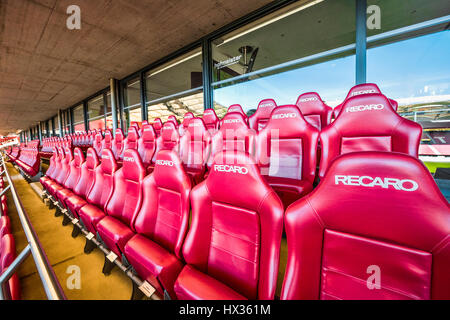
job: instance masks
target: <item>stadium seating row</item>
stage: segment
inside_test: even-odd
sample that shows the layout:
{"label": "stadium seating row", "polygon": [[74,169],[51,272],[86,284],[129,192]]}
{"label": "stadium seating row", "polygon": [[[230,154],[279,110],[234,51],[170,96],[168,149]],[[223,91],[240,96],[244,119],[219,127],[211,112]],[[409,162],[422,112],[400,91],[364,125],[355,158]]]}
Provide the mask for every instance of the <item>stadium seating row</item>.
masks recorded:
{"label": "stadium seating row", "polygon": [[22,144],[18,151],[16,147],[14,147],[6,152],[11,162],[15,163],[19,167],[26,177],[30,179],[35,176],[40,172],[40,157],[39,148],[40,140],[34,140],[26,144]]}

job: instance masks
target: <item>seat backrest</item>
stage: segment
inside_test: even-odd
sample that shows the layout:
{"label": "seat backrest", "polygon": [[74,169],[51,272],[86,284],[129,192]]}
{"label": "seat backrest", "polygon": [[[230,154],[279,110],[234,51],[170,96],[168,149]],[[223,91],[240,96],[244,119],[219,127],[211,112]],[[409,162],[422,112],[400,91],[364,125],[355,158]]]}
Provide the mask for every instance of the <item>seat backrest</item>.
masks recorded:
{"label": "seat backrest", "polygon": [[283,205],[278,197],[261,176],[257,167],[249,156],[242,152],[232,153],[220,153],[215,157],[211,171],[206,180],[195,187],[191,192],[192,220],[190,228],[183,247],[183,256],[186,263],[224,283],[248,299],[273,299],[275,294],[279,262],[279,255],[283,225]]}
{"label": "seat backrest", "polygon": [[270,118],[270,116],[273,110],[277,107],[276,102],[272,99],[266,99],[259,102],[256,112],[253,115],[249,117],[249,124],[250,128],[251,128],[258,132],[265,127]]}
{"label": "seat backrest", "polygon": [[172,122],[168,122],[163,125],[160,136],[157,140],[157,144],[155,153],[153,159],[153,163],[156,159],[156,156],[159,151],[164,150],[172,150],[179,154],[179,147],[180,137],[177,129]]}
{"label": "seat backrest", "polygon": [[107,129],[105,131],[102,147],[102,149],[108,149],[112,150],[113,146],[113,138],[111,130]]}
{"label": "seat backrest", "polygon": [[64,185],[64,183],[70,173],[70,169],[69,166],[73,158],[72,150],[68,147],[67,146],[65,147],[60,147],[59,149],[59,153],[61,160],[61,164],[60,169],[55,179],[60,185]]}
{"label": "seat backrest", "polygon": [[360,152],[341,156],[335,160],[316,190],[288,208],[285,219],[288,244],[288,259],[281,299],[450,299],[450,206],[439,190],[427,168],[418,160],[408,155],[388,152]]}
{"label": "seat backrest", "polygon": [[178,128],[179,123],[178,122],[177,118],[173,115],[170,115],[167,120],[169,122],[175,123],[173,124]]}
{"label": "seat backrest", "polygon": [[131,149],[137,150],[138,148],[138,132],[136,128],[134,127],[130,127],[128,131],[128,133],[127,137],[125,141],[124,148],[123,147],[124,150]]}
{"label": "seat backrest", "polygon": [[157,156],[154,171],[144,179],[143,186],[143,195],[144,199],[141,208],[134,225],[136,232],[142,234],[151,239],[171,252],[181,259],[181,249],[183,241],[185,237],[189,221],[191,184],[188,176],[184,171],[182,164],[177,154],[173,151],[163,150]]}
{"label": "seat backrest", "polygon": [[351,97],[343,104],[343,110],[337,119],[333,123],[322,130],[320,134],[320,138],[322,149],[319,173],[319,177],[323,177],[330,164],[338,155],[352,152],[363,151],[392,151],[404,153],[417,157],[420,140],[422,133],[422,128],[419,124],[402,117],[395,112],[391,107],[387,98],[381,94],[365,94]]}
{"label": "seat backrest", "polygon": [[296,105],[300,110],[305,120],[315,127],[320,131],[323,128],[330,124],[333,112],[332,108],[324,103],[318,93],[314,92],[309,92],[300,95],[297,100]]}
{"label": "seat backrest", "polygon": [[138,141],[138,151],[142,161],[145,167],[151,164],[156,148],[156,134],[154,130],[152,125],[147,124],[142,126],[142,132],[141,136]]}
{"label": "seat backrest", "polygon": [[186,169],[202,170],[204,169],[209,156],[210,151],[211,137],[204,124],[203,120],[200,118],[195,118],[190,121],[187,129],[184,135],[180,140],[180,156],[183,164]]}
{"label": "seat backrest", "polygon": [[194,114],[191,112],[186,112],[184,115],[183,120],[181,124],[178,128],[180,136],[183,136],[186,131],[187,131],[188,125],[191,119],[195,118]]}
{"label": "seat backrest", "polygon": [[161,131],[163,124],[160,118],[155,118],[152,124],[153,127],[155,131],[157,137],[159,137],[161,135]]}
{"label": "seat backrest", "polygon": [[103,148],[103,137],[101,132],[100,132],[95,135],[95,137],[93,147],[97,154],[97,156],[100,156]]}
{"label": "seat backrest", "polygon": [[208,131],[211,133],[209,134],[214,134],[219,128],[219,119],[216,114],[214,109],[210,108],[211,109],[206,109],[203,114],[202,118]]}
{"label": "seat backrest", "polygon": [[117,171],[114,178],[114,191],[106,206],[106,213],[122,222],[126,225],[132,227],[137,214],[140,209],[142,201],[142,185],[145,174],[145,170],[141,160],[139,154],[136,150],[129,149],[124,152],[122,168]]}
{"label": "seat backrest", "polygon": [[272,113],[271,117],[265,128],[260,131],[257,137],[257,160],[262,174],[272,177],[279,178],[286,178],[296,180],[306,180],[313,184],[316,170],[316,155],[319,133],[318,129],[313,126],[305,120],[299,109],[294,105],[278,106]]}
{"label": "seat backrest", "polygon": [[[14,261],[16,257],[16,251],[14,238],[12,234],[5,234],[0,240],[0,274],[8,268]],[[15,273],[10,279],[5,287],[6,289],[6,299],[16,300],[20,300],[20,290],[19,281],[17,273]]]}
{"label": "seat backrest", "polygon": [[124,143],[125,137],[121,128],[117,128],[116,130],[112,148],[113,153],[116,159],[120,159],[124,149]]}
{"label": "seat backrest", "polygon": [[102,209],[104,209],[113,192],[114,188],[114,177],[118,168],[118,167],[113,154],[110,149],[103,149],[102,154],[102,159],[101,164],[96,167],[95,172],[95,177],[94,182],[92,188],[88,192],[86,200],[90,203]]}
{"label": "seat backrest", "polygon": [[81,167],[81,171],[80,178],[74,189],[73,188],[74,193],[84,198],[86,198],[91,188],[95,181],[95,170],[99,164],[99,160],[96,151],[92,148],[88,148],[86,156],[86,160]]}
{"label": "seat backrest", "polygon": [[226,149],[229,152],[242,151],[254,156],[255,154],[255,146],[256,132],[249,128],[242,114],[235,112],[231,113],[227,113],[221,122],[221,126],[218,132],[212,137],[211,150],[211,154],[208,161],[208,167],[211,167],[214,156]]}
{"label": "seat backrest", "polygon": [[59,173],[60,173],[61,167],[61,157],[59,153],[59,148],[57,147],[53,147],[53,154],[52,156],[53,160],[53,164],[52,166],[52,161],[50,162],[50,166],[46,173],[46,177],[47,176],[51,179],[56,181],[56,178]]}
{"label": "seat backrest", "polygon": [[248,123],[248,118],[246,114],[243,110],[242,106],[238,104],[234,104],[230,106],[227,111],[227,115],[228,113],[232,113],[236,112],[239,113],[243,116],[247,123]]}
{"label": "seat backrest", "polygon": [[56,148],[54,148],[52,155],[50,158],[49,162],[49,166],[45,174],[48,177],[52,178],[57,165],[56,163],[58,155],[57,154]]}
{"label": "seat backrest", "polygon": [[84,155],[80,148],[76,147],[74,150],[74,154],[73,159],[70,163],[69,166],[69,174],[67,178],[64,183],[64,185],[67,189],[72,190],[74,189],[78,182],[80,178],[81,174],[81,167],[85,161]]}

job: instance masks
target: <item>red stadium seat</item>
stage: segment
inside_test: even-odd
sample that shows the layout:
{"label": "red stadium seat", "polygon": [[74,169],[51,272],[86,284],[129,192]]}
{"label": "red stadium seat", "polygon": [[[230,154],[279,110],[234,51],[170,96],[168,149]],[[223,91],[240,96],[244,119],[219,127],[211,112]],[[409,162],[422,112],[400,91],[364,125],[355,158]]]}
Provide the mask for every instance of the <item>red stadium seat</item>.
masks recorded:
{"label": "red stadium seat", "polygon": [[275,190],[282,200],[285,208],[293,202],[308,193],[312,191],[315,177],[316,167],[316,153],[318,142],[319,130],[306,121],[297,107],[293,105],[278,106],[273,112],[265,128],[260,131],[257,137],[257,158],[261,173],[271,187]]}
{"label": "red stadium seat", "polygon": [[118,128],[115,133],[114,139],[112,147],[112,150],[116,160],[122,159],[121,158],[122,154],[124,150],[124,143],[125,137],[123,133],[122,129]]}
{"label": "red stadium seat", "polygon": [[195,118],[190,120],[187,130],[180,140],[180,156],[184,167],[189,176],[191,177],[193,184],[197,184],[202,180],[206,170],[206,164],[210,153],[211,137],[204,124],[203,120],[200,118]]}
{"label": "red stadium seat", "polygon": [[219,119],[216,114],[214,109],[206,109],[203,114],[202,118],[204,122],[207,129],[211,135],[218,131],[219,127]]}
{"label": "red stadium seat", "polygon": [[93,147],[98,157],[99,155],[100,157],[103,147],[103,136],[101,132],[98,132],[95,137],[93,145]]}
{"label": "red stadium seat", "polygon": [[256,111],[253,115],[249,117],[249,126],[257,132],[258,132],[266,126],[272,112],[277,106],[275,101],[272,99],[267,99],[263,100],[259,103]]}
{"label": "red stadium seat", "polygon": [[169,122],[175,123],[174,124],[178,129],[179,124],[177,119],[174,115],[170,115],[167,120]]}
{"label": "red stadium seat", "polygon": [[95,170],[95,177],[93,185],[88,194],[86,199],[88,203],[80,208],[77,212],[85,227],[95,235],[97,231],[96,227],[99,221],[105,217],[105,212],[104,214],[105,207],[114,190],[114,178],[118,167],[111,150],[105,148],[102,152],[102,160],[100,165]]}
{"label": "red stadium seat", "polygon": [[320,164],[319,175],[322,178],[330,164],[338,155],[352,152],[363,151],[389,151],[405,153],[417,157],[420,140],[422,132],[422,128],[419,124],[402,117],[393,110],[387,98],[380,94],[366,94],[353,97],[348,99],[343,106],[343,111],[333,123],[321,131],[320,138],[322,148],[322,152]]}
{"label": "red stadium seat", "polygon": [[[0,240],[4,235],[12,233],[11,232],[11,226],[9,217],[4,214],[0,218]],[[1,187],[0,189],[1,191]]]}
{"label": "red stadium seat", "polygon": [[[7,234],[0,238],[0,275],[12,264],[16,257],[16,252],[14,239],[11,234]],[[8,300],[20,300],[20,292],[19,279],[17,273],[13,274],[13,275],[5,286],[6,292],[5,298]]]}
{"label": "red stadium seat", "polygon": [[157,137],[159,137],[161,135],[161,131],[163,124],[160,118],[156,118],[153,122],[152,125],[155,131]]}
{"label": "red stadium seat", "polygon": [[243,116],[247,123],[248,123],[248,119],[247,115],[243,110],[242,106],[238,104],[234,104],[229,107],[226,114],[236,112],[241,114]]}
{"label": "red stadium seat", "polygon": [[146,169],[149,168],[152,163],[156,149],[156,133],[151,125],[147,124],[142,126],[142,132],[141,136],[138,141],[138,151],[144,166]]}
{"label": "red stadium seat", "polygon": [[113,148],[113,138],[111,130],[107,129],[105,132],[103,141],[102,146],[102,150],[104,149],[108,149],[112,150]]}
{"label": "red stadium seat", "polygon": [[212,169],[207,179],[191,191],[192,221],[191,226],[183,246],[183,256],[187,264],[180,273],[175,283],[174,290],[178,299],[209,299],[213,300],[232,299],[274,299],[277,280],[283,223],[283,205],[276,194],[263,179],[252,159],[242,152],[234,153],[221,153],[216,156]]}
{"label": "red stadium seat", "polygon": [[64,147],[65,148],[60,147],[58,152],[60,160],[60,165],[54,170],[58,170],[56,173],[55,179],[47,184],[47,189],[50,194],[55,200],[57,199],[56,192],[57,190],[64,189],[64,184],[66,180],[70,173],[70,169],[69,168],[70,164],[73,159],[73,155],[71,150],[68,146]]}
{"label": "red stadium seat", "polygon": [[114,183],[114,190],[112,195],[106,206],[106,215],[97,225],[97,230],[101,238],[108,248],[118,256],[121,257],[126,242],[134,236],[133,225],[142,203],[143,194],[142,185],[145,174],[145,170],[138,154],[137,150],[126,150],[124,154],[124,160],[122,168],[115,174]]}
{"label": "red stadium seat", "polygon": [[333,109],[329,106],[324,103],[319,95],[315,92],[309,92],[300,95],[297,100],[296,105],[300,110],[305,120],[315,127],[320,131],[331,123],[333,113]]}
{"label": "red stadium seat", "polygon": [[165,289],[174,299],[173,285],[183,266],[181,250],[189,222],[191,185],[189,177],[184,171],[178,155],[172,151],[163,150],[157,154],[155,169],[152,174],[146,177],[143,184],[143,204],[134,224],[134,228],[137,234],[130,239],[125,246],[124,254],[129,262],[137,272],[141,278],[147,281],[156,288],[159,295],[163,297]]}
{"label": "red stadium seat", "polygon": [[153,157],[152,164],[146,169],[149,174],[153,169],[153,165],[156,160],[156,156],[159,151],[164,150],[172,150],[179,155],[179,149],[180,137],[178,131],[173,123],[168,122],[163,125],[163,127],[161,130],[161,134],[157,140],[156,150]]}
{"label": "red stadium seat", "polygon": [[187,130],[189,122],[191,119],[195,118],[194,114],[191,112],[186,112],[184,115],[184,117],[181,125],[175,127],[179,127],[178,128],[180,136],[183,136],[184,134]]}
{"label": "red stadium seat", "polygon": [[55,194],[57,198],[64,207],[66,207],[66,200],[70,197],[74,195],[73,191],[75,187],[76,187],[81,176],[81,168],[85,161],[84,155],[79,147],[74,148],[74,156],[73,160],[69,163],[69,174],[67,178],[64,182],[61,189],[56,190]]}
{"label": "red stadium seat", "polygon": [[406,154],[382,152],[359,152],[341,156],[333,162],[323,180],[314,192],[290,206],[286,212],[285,221],[288,246],[288,258],[281,299],[353,299],[357,300],[380,299],[450,299],[450,206],[439,190],[427,168],[418,160]]}

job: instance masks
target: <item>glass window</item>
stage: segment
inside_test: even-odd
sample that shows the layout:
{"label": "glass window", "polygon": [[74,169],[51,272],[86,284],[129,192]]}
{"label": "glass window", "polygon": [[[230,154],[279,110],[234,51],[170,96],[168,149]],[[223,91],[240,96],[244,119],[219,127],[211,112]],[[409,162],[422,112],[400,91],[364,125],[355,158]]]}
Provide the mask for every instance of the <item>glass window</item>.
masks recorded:
{"label": "glass window", "polygon": [[130,80],[125,83],[123,93],[124,91],[123,101],[124,99],[124,125],[126,127],[122,129],[126,132],[131,122],[136,122],[140,123],[142,120],[141,108],[140,87],[140,82],[139,78],[135,78]]}
{"label": "glass window", "polygon": [[84,109],[82,104],[73,109],[74,123],[74,128],[75,132],[83,132],[85,131],[84,118]]}
{"label": "glass window", "polygon": [[[106,128],[113,130],[113,123],[112,110],[111,97],[111,93],[109,90],[106,95]],[[118,119],[119,119],[119,117],[115,118]]]}
{"label": "glass window", "polygon": [[[383,93],[390,98],[397,101],[399,105],[398,112],[405,117],[421,124],[424,129],[419,154],[428,156],[445,155],[449,157],[450,131],[450,61],[448,57],[450,50],[450,32],[445,25],[436,25],[429,33],[408,31],[394,38],[387,38],[380,41],[368,43],[367,60],[367,81],[377,83]],[[394,7],[390,1],[369,1],[368,5],[377,4],[381,11],[381,29],[373,30],[368,34],[377,34],[403,27],[429,19],[434,19],[449,13],[448,1],[432,1],[424,3],[417,1],[403,1],[402,6]],[[427,145],[435,145],[431,148]]]}
{"label": "glass window", "polygon": [[197,48],[177,58],[146,73],[146,91],[148,114],[149,121],[159,117],[164,123],[170,115],[175,115],[181,122],[186,112],[191,112],[195,115],[200,115],[204,112],[203,96],[202,59],[202,53],[201,48]]}
{"label": "glass window", "polygon": [[103,94],[102,94],[88,101],[88,116],[89,128],[90,130],[99,129],[105,129],[105,108],[104,103]]}
{"label": "glass window", "polygon": [[[272,98],[279,104],[295,104],[297,97],[302,93],[310,91],[318,92],[326,103],[332,106],[338,105],[345,97],[349,88],[353,86],[355,81],[355,58],[352,46],[355,40],[355,1],[335,0],[309,4],[295,3],[244,27],[236,30],[213,41],[213,72],[214,104],[218,116],[223,116],[231,104],[241,104],[245,112],[252,115],[261,99]],[[328,51],[343,47],[332,55]]]}
{"label": "glass window", "polygon": [[49,135],[50,137],[54,135],[53,128],[53,122],[54,118],[52,118],[48,120],[48,125]]}
{"label": "glass window", "polygon": [[42,138],[44,138],[48,136],[48,129],[47,131],[48,125],[48,121],[45,121],[40,123],[41,128]]}

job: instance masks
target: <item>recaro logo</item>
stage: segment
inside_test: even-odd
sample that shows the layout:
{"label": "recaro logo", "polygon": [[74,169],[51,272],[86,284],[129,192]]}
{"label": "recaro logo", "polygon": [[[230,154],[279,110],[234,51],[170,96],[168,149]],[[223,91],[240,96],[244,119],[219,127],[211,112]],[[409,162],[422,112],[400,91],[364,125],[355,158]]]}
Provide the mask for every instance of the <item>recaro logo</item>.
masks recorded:
{"label": "recaro logo", "polygon": [[274,105],[274,103],[272,102],[266,102],[261,104],[260,103],[259,107],[264,108],[269,107],[273,107]]}
{"label": "recaro logo", "polygon": [[189,127],[199,127],[200,125],[200,123],[196,122],[192,123],[191,124],[190,122]]}
{"label": "recaro logo", "polygon": [[307,102],[314,101],[318,101],[318,98],[316,97],[308,97],[310,98],[306,98],[300,99],[300,102]]}
{"label": "recaro logo", "polygon": [[109,160],[111,158],[107,155],[105,155],[101,157],[103,158],[101,159],[105,159]]}
{"label": "recaro logo", "polygon": [[223,123],[239,123],[239,120],[237,119],[228,119],[223,121],[225,122]]}
{"label": "recaro logo", "polygon": [[145,132],[150,131],[151,131],[151,128],[149,127],[148,127],[144,128],[144,130]]}
{"label": "recaro logo", "polygon": [[124,161],[129,162],[134,162],[135,161],[134,158],[130,157],[124,157]]}
{"label": "recaro logo", "polygon": [[164,127],[161,129],[166,130],[172,130],[172,128],[170,127]]}
{"label": "recaro logo", "polygon": [[365,94],[376,93],[376,90],[372,89],[368,89],[366,90],[356,91],[351,94],[352,98],[354,96]]}
{"label": "recaro logo", "polygon": [[384,105],[382,104],[372,104],[370,105],[361,105],[349,107],[346,108],[346,112],[360,112],[365,111],[380,110],[384,109]]}
{"label": "recaro logo", "polygon": [[173,167],[174,166],[174,162],[173,161],[165,160],[156,160],[156,164],[158,165],[165,166],[169,166]]}
{"label": "recaro logo", "polygon": [[214,170],[220,172],[234,173],[245,174],[243,175],[248,174],[248,168],[241,166],[220,165],[215,165],[214,168]]}
{"label": "recaro logo", "polygon": [[417,182],[413,180],[408,179],[386,178],[375,177],[367,176],[361,176],[339,175],[335,175],[335,185],[340,185],[338,184],[346,185],[368,187],[374,187],[378,186],[387,189],[391,187],[397,190],[412,192],[417,190],[419,186]]}
{"label": "recaro logo", "polygon": [[296,118],[297,116],[297,114],[295,113],[285,113],[281,114],[276,114],[272,116],[272,119],[281,119],[292,118]]}

